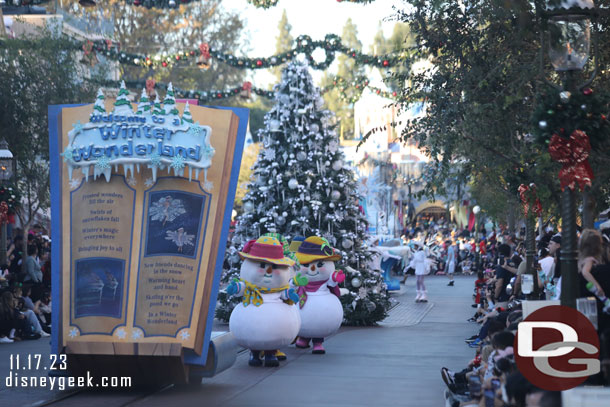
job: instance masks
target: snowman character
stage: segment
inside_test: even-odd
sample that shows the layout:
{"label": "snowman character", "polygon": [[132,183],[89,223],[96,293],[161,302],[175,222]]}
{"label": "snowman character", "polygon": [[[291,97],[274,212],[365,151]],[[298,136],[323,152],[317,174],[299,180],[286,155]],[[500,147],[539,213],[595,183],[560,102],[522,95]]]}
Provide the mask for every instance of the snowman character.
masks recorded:
{"label": "snowman character", "polygon": [[339,299],[340,293],[338,284],[345,280],[345,274],[339,270],[335,270],[334,262],[340,260],[341,256],[335,252],[326,239],[315,236],[307,238],[299,247],[296,255],[301,267],[301,272],[308,280],[307,285],[298,288],[300,313],[301,317],[301,328],[295,345],[299,348],[308,348],[311,340],[313,344],[313,354],[324,354],[325,350],[322,344],[325,338],[338,330],[343,320],[343,308]]}
{"label": "snowman character", "polygon": [[299,332],[301,321],[298,308],[295,304],[300,298],[294,289],[290,288],[291,268],[296,262],[285,256],[281,243],[275,237],[263,236],[256,240],[250,240],[239,254],[243,261],[240,271],[240,280],[235,279],[226,289],[228,294],[244,298],[235,308],[230,315],[229,327],[238,344],[250,350],[249,366],[263,366],[260,354],[264,350],[264,365],[270,367],[278,366],[279,362],[275,354],[277,349],[290,344]]}

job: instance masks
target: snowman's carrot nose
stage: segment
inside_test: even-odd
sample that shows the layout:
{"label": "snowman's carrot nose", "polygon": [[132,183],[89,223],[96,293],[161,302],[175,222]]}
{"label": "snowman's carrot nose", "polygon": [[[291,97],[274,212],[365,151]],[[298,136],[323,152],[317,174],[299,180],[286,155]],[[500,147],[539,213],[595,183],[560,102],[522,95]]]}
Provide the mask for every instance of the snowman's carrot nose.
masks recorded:
{"label": "snowman's carrot nose", "polygon": [[266,271],[267,274],[271,274],[272,272],[272,268],[271,266],[267,268]]}
{"label": "snowman's carrot nose", "polygon": [[310,268],[311,271],[315,271],[316,269],[315,265],[312,265]]}

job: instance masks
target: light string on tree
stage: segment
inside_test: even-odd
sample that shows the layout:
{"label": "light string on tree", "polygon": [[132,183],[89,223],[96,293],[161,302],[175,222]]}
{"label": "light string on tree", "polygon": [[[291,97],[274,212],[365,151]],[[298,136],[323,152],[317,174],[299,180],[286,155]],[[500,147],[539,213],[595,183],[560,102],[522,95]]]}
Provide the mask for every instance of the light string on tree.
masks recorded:
{"label": "light string on tree", "polygon": [[[268,57],[239,57],[216,50],[207,43],[202,43],[195,49],[179,51],[172,53],[164,52],[156,54],[138,54],[121,51],[120,44],[109,40],[94,42],[93,50],[111,59],[127,64],[149,68],[164,68],[189,61],[195,61],[200,68],[207,69],[214,59],[236,68],[243,69],[262,69],[275,67],[292,60],[299,54],[303,54],[308,60],[310,67],[319,70],[327,69],[334,62],[336,52],[342,53],[353,59],[357,65],[369,65],[381,68],[390,68],[402,63],[404,58],[399,53],[393,53],[381,55],[369,55],[343,45],[340,37],[334,34],[327,34],[323,40],[313,41],[307,34],[297,37],[295,46],[291,50]],[[319,62],[314,58],[313,53],[318,50],[325,52],[325,59]],[[82,44],[77,47],[82,48]]]}
{"label": "light string on tree", "polygon": [[[260,88],[254,87],[251,82],[246,81],[240,86],[222,90],[185,90],[175,86],[173,87],[174,93],[178,98],[189,99],[196,99],[203,103],[218,100],[235,97],[239,97],[243,99],[249,99],[252,93],[270,99],[274,98],[274,92]],[[169,84],[161,83],[157,83],[150,79],[146,80],[135,80],[133,81],[125,80],[125,84],[128,88],[137,89],[145,88],[150,95],[154,95],[155,89],[167,90]],[[119,81],[97,80],[89,80],[89,81],[101,86],[112,88],[117,88],[121,85]]]}

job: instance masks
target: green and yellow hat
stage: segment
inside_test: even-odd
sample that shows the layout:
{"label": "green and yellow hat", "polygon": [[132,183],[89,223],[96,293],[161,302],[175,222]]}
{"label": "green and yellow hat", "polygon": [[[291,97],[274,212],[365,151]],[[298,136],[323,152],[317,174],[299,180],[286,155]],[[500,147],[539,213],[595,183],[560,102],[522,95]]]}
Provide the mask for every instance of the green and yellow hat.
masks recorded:
{"label": "green and yellow hat", "polygon": [[341,259],[341,255],[335,252],[335,251],[327,240],[321,237],[315,236],[311,236],[304,240],[302,244],[300,245],[296,254],[298,261],[303,265],[319,260],[337,261]]}

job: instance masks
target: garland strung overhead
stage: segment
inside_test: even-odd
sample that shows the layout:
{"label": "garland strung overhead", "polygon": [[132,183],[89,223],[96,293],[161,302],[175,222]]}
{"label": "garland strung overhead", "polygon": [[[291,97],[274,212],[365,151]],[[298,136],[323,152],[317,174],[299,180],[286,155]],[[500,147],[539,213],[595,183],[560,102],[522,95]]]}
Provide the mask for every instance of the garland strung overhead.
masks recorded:
{"label": "garland strung overhead", "polygon": [[[177,98],[188,99],[196,99],[200,102],[204,103],[217,100],[225,99],[238,96],[244,99],[249,99],[252,93],[270,99],[274,97],[274,92],[254,87],[251,82],[247,81],[240,86],[224,90],[210,90],[206,91],[200,90],[185,90],[175,86],[173,88],[174,93]],[[154,98],[154,93],[156,89],[167,90],[169,84],[161,83],[157,83],[153,80],[149,80],[143,81],[125,81],[126,88],[139,89],[145,88],[148,94]],[[90,81],[104,87],[113,88],[117,88],[121,85],[119,81],[92,80]]]}
{"label": "garland strung overhead", "polygon": [[[341,77],[338,76],[333,79],[333,84],[325,87],[320,91],[323,94],[334,89],[339,89],[339,97],[344,101],[350,103],[354,103],[359,100],[364,89],[368,87],[373,92],[385,98],[394,99],[398,96],[396,91],[391,92],[382,90],[382,89],[369,85],[369,80],[365,77],[359,77],[350,82]],[[351,99],[347,93],[348,90],[353,88],[357,91]]]}
{"label": "garland strung overhead", "polygon": [[[275,67],[293,59],[300,54],[304,54],[308,60],[311,67],[318,70],[327,69],[335,59],[335,54],[339,52],[351,57],[359,65],[369,65],[381,68],[388,68],[396,66],[402,62],[399,54],[395,53],[377,56],[369,55],[343,45],[340,37],[334,34],[327,34],[323,40],[313,41],[308,35],[302,35],[296,38],[296,46],[291,50],[268,57],[263,58],[259,57],[253,58],[234,56],[214,49],[207,43],[200,44],[198,48],[171,53],[164,52],[152,55],[137,54],[121,51],[120,44],[109,40],[92,42],[88,41],[83,45],[79,45],[79,49],[89,43],[92,51],[97,52],[111,59],[127,64],[149,68],[170,67],[175,64],[195,61],[200,68],[205,69],[209,68],[213,59],[220,61],[234,67],[242,69],[262,69]],[[317,50],[324,51],[325,57],[324,61],[316,61],[312,54]]]}
{"label": "garland strung overhead", "polygon": [[[198,1],[203,1],[201,0],[125,0],[127,4],[130,4],[136,6],[142,6],[148,8],[157,8],[161,9],[170,8],[176,8],[182,4],[187,4]],[[246,0],[251,4],[257,8],[267,9],[276,6],[279,0]],[[367,4],[376,0],[335,0],[338,2]],[[7,0],[15,2],[20,0]],[[44,0],[36,0],[40,2]],[[25,2],[29,0],[22,0]]]}

